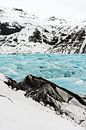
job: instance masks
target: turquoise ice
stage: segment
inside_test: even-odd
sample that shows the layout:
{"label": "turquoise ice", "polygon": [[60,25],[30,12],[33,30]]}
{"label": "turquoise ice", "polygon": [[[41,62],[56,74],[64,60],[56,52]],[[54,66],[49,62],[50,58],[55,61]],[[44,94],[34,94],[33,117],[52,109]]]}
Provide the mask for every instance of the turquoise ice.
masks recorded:
{"label": "turquoise ice", "polygon": [[36,76],[40,76],[45,78],[57,84],[62,87],[66,88],[76,93],[85,94],[86,96],[86,55],[66,55],[48,54],[28,54],[26,55],[0,55],[0,73],[2,73],[9,77],[11,77],[16,80],[18,81],[23,79],[27,74],[31,74]]}

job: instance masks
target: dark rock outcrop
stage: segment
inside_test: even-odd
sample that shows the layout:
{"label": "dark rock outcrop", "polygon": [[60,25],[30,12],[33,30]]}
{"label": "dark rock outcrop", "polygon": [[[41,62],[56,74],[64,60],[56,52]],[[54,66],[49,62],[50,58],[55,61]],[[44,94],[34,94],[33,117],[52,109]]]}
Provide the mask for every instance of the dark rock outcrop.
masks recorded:
{"label": "dark rock outcrop", "polygon": [[4,81],[9,87],[10,85],[13,90],[15,88],[17,90],[19,90],[20,89],[16,81],[12,79],[7,77],[8,81],[9,82]]}
{"label": "dark rock outcrop", "polygon": [[[36,99],[40,101],[42,100],[44,103],[44,101],[48,100],[48,98],[45,100],[43,96],[45,95],[45,97],[52,97],[53,99],[61,102],[66,102],[68,103],[72,98],[76,98],[81,104],[86,106],[86,102],[78,95],[74,93],[70,92],[72,91],[67,90],[64,88],[62,88],[55,84],[45,79],[40,77],[36,77],[31,75],[28,75],[23,81],[18,83],[20,89],[26,91],[26,95],[27,97],[31,96],[33,99],[35,93],[35,97],[37,92],[37,97],[34,98],[34,100]],[[41,96],[38,95],[40,95],[39,93],[41,92]]]}
{"label": "dark rock outcrop", "polygon": [[[67,21],[63,19],[57,18],[53,16],[48,19],[42,20],[44,21],[39,21],[39,20],[36,16],[28,14],[21,9],[13,8],[14,9],[1,8],[0,11],[0,48],[0,54],[20,54],[27,53],[25,54],[32,53],[39,53],[37,52],[44,53],[49,53],[68,54],[79,54],[86,53],[86,20],[80,21],[82,20],[72,23],[74,22],[67,22]],[[40,46],[40,49],[34,49],[39,46]]]}
{"label": "dark rock outcrop", "polygon": [[32,36],[29,36],[29,42],[35,42],[36,43],[37,42],[42,43],[41,34],[40,32],[36,27],[35,31],[34,31]]}
{"label": "dark rock outcrop", "polygon": [[8,78],[8,82],[5,82],[7,85],[12,87],[13,90],[15,88],[17,90],[22,90],[26,92],[25,95],[26,97],[30,97],[34,100],[40,103],[43,103],[46,107],[48,104],[48,106],[53,108],[56,112],[56,113],[64,115],[70,118],[79,124],[81,124],[83,126],[85,125],[86,115],[86,96],[81,96],[70,91],[64,88],[62,88],[59,86],[45,79],[40,77],[36,77],[31,75],[27,75],[25,79],[20,82],[15,82],[17,81],[10,79],[12,78]]}
{"label": "dark rock outcrop", "polygon": [[20,32],[22,28],[18,23],[12,23],[12,25],[8,25],[10,24],[7,22],[3,23],[0,23],[0,35],[8,35],[18,32]]}

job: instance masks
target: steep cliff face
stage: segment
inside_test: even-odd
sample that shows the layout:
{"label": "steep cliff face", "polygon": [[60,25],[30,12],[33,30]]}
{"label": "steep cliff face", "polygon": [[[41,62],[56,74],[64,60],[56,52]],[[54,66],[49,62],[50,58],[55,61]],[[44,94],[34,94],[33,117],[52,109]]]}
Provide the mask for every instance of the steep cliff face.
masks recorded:
{"label": "steep cliff face", "polygon": [[68,22],[63,19],[55,18],[54,16],[49,18],[50,19],[41,20],[36,17],[36,16],[28,14],[21,9],[8,9],[4,8],[0,10],[0,53],[39,53],[60,53],[67,54],[82,53],[86,53],[86,21],[82,21],[71,23],[73,22]]}

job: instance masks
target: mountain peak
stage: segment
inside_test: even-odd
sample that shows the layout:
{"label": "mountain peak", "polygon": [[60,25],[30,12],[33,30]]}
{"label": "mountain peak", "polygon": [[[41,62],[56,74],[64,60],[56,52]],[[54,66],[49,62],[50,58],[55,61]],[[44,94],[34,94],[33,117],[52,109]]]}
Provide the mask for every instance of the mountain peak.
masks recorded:
{"label": "mountain peak", "polygon": [[3,53],[9,54],[8,53],[14,54],[19,53],[57,53],[67,54],[82,53],[86,53],[86,22],[85,20],[81,21],[69,22],[64,19],[58,18],[57,18],[54,16],[51,17],[47,19],[43,20],[38,19],[35,15],[32,15],[27,13],[21,9],[15,8],[12,9],[8,8],[1,8],[0,11],[0,47],[1,45],[0,51],[1,55]]}

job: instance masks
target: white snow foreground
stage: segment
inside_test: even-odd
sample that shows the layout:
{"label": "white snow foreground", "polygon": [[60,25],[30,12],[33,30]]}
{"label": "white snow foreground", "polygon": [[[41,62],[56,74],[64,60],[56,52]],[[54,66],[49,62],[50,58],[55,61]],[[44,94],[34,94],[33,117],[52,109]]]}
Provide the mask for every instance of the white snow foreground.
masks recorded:
{"label": "white snow foreground", "polygon": [[64,119],[59,115],[57,115],[52,111],[29,98],[24,97],[24,92],[22,91],[17,91],[17,92],[8,87],[4,82],[5,81],[7,81],[6,77],[2,74],[0,74],[0,130],[27,130],[25,129],[32,130],[66,130],[85,130],[85,128],[81,127],[66,119]]}

